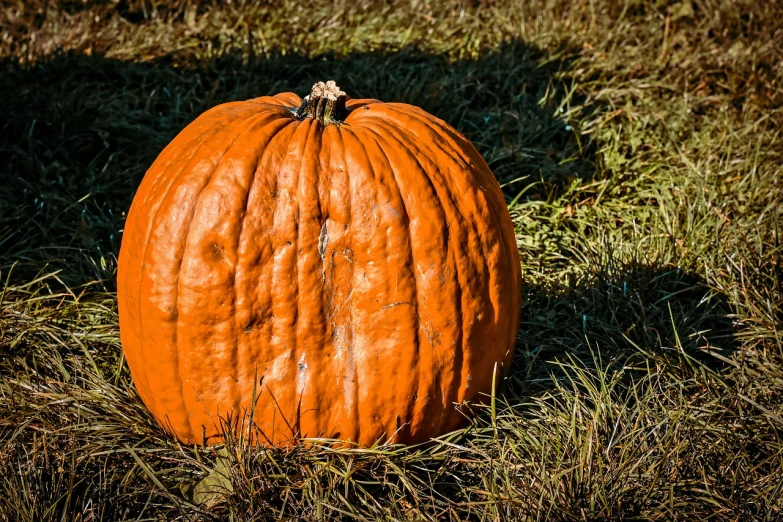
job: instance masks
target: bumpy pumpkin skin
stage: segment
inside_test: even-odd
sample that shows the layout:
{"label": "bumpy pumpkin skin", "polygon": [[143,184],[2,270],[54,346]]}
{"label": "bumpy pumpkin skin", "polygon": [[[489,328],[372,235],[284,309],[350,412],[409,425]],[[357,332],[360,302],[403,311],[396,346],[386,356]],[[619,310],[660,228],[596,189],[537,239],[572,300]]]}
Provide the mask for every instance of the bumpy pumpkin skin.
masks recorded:
{"label": "bumpy pumpkin skin", "polygon": [[146,174],[129,210],[119,258],[118,291],[121,342],[139,395],[161,425],[184,443],[219,442],[220,418],[249,414],[254,389],[257,395],[254,421],[266,437],[261,444],[287,444],[299,437],[334,437],[369,446],[378,441],[416,443],[458,428],[465,419],[453,404],[478,400],[491,391],[494,366],[507,371],[515,342],[520,304],[520,267],[513,229],[499,185],[477,150],[457,130],[414,106],[364,99],[348,100],[343,125],[326,124],[313,118],[299,119],[291,111],[303,102],[293,93],[217,105],[196,119],[165,148]]}

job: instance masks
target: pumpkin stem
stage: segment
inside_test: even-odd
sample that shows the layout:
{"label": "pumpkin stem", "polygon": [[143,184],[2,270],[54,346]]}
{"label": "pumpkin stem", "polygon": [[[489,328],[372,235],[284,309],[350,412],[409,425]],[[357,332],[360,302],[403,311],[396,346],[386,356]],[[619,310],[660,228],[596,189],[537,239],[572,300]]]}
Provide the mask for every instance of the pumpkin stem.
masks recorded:
{"label": "pumpkin stem", "polygon": [[326,82],[317,82],[313,87],[310,94],[304,98],[302,104],[296,112],[296,117],[300,119],[311,118],[317,119],[324,125],[334,124],[335,125],[341,125],[346,115],[345,105],[346,95],[344,91],[340,90],[334,81],[331,80]]}

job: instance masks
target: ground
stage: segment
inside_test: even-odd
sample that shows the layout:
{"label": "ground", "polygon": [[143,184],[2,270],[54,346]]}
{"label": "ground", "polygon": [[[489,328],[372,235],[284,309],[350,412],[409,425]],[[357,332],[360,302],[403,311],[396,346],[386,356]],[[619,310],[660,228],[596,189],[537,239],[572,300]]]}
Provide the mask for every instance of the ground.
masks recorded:
{"label": "ground", "polygon": [[[0,520],[312,520],[353,519],[520,520],[671,519],[772,520],[783,518],[783,125],[783,4],[772,1],[458,1],[210,2],[194,0],[10,1],[0,7],[0,445]],[[253,450],[234,440],[227,449],[178,446],[156,426],[136,394],[119,345],[115,289],[116,262],[126,210],[146,169],[169,140],[200,113],[218,103],[286,91],[305,94],[315,81],[334,78],[351,95],[412,103],[448,121],[475,143],[503,186],[516,231],[525,281],[519,337],[511,374],[466,429],[420,448]],[[228,487],[222,494],[203,495],[203,477]]]}

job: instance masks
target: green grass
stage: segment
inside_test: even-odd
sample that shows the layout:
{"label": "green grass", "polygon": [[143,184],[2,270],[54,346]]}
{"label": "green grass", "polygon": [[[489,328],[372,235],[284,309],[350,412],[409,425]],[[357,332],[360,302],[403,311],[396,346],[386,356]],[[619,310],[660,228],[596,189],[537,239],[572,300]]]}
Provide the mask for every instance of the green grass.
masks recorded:
{"label": "green grass", "polygon": [[[143,0],[11,2],[0,9],[0,520],[424,520],[779,520],[783,515],[783,38],[783,3],[768,1],[503,1],[317,2],[216,2]],[[475,143],[503,185],[516,228],[525,281],[522,317],[513,369],[498,396],[478,407],[472,425],[424,448],[254,450],[238,439],[221,448],[183,447],[168,439],[149,416],[135,392],[119,343],[114,282],[124,214],[146,169],[169,140],[199,113],[220,102],[291,90],[304,94],[316,80],[335,79],[350,95],[413,103],[448,121]],[[204,501],[197,484],[206,476],[228,488]]]}

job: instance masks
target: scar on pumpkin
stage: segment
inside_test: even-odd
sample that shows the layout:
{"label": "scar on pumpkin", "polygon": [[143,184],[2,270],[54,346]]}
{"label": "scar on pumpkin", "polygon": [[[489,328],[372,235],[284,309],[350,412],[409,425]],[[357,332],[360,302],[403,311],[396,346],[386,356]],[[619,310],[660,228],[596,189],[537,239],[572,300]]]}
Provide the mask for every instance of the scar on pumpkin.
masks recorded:
{"label": "scar on pumpkin", "polygon": [[318,249],[322,262],[325,258],[325,254],[328,242],[328,219],[323,224],[319,236]]}

